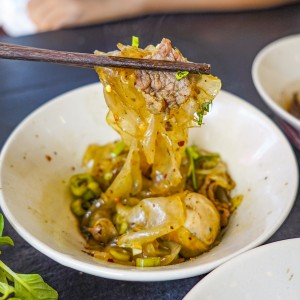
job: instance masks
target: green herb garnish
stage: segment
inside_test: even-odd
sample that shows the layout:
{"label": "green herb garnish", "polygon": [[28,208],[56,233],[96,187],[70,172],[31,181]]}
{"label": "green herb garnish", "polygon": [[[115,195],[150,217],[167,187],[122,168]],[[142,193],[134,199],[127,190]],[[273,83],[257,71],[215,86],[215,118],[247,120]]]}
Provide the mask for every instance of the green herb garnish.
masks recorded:
{"label": "green herb garnish", "polygon": [[132,45],[133,47],[137,47],[138,49],[139,45],[139,37],[135,36],[132,36]]}
{"label": "green herb garnish", "polygon": [[195,150],[196,149],[192,146],[186,148],[186,151],[190,161],[190,165],[189,174],[191,174],[192,182],[194,190],[197,191],[199,187],[198,184],[196,174],[195,162],[199,157],[199,152]]}
{"label": "green herb garnish", "polygon": [[176,79],[179,80],[180,80],[188,75],[190,73],[187,71],[177,71],[176,75]]}
{"label": "green herb garnish", "polygon": [[[3,300],[7,299],[22,300],[36,300],[43,299],[54,300],[58,299],[58,293],[54,289],[44,282],[41,276],[37,274],[18,274],[13,271],[0,260],[0,299]],[[2,234],[4,226],[4,219],[2,214],[0,212],[0,245],[9,245],[13,246],[14,244],[11,238],[6,236],[3,237]]]}
{"label": "green herb garnish", "polygon": [[212,102],[206,102],[202,104],[201,109],[198,113],[197,111],[198,121],[198,125],[202,125],[203,123],[203,116],[208,112],[209,112],[210,107],[211,103]]}

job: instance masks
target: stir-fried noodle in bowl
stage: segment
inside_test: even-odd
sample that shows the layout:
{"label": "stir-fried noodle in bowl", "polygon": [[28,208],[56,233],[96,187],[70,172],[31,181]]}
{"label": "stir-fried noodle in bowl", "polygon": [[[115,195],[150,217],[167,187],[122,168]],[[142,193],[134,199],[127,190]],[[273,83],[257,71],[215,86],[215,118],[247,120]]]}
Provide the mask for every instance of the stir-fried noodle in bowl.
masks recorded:
{"label": "stir-fried noodle in bowl", "polygon": [[[235,183],[228,171],[226,164],[218,153],[211,153],[194,145],[188,146],[188,128],[201,126],[203,118],[221,87],[221,81],[212,75],[162,72],[143,70],[98,67],[96,70],[103,85],[106,103],[108,107],[107,122],[120,136],[120,140],[103,145],[93,144],[89,145],[83,158],[84,173],[76,174],[70,178],[69,185],[72,196],[71,209],[78,220],[79,229],[87,242],[83,251],[97,258],[110,262],[141,267],[163,266],[182,262],[208,251],[220,242],[223,230],[227,225],[231,215],[242,199],[241,195],[231,196]],[[169,39],[164,39],[156,47],[151,45],[142,50],[137,45],[127,46],[118,44],[119,50],[109,54],[127,57],[161,59],[173,61],[187,61],[177,48],[172,48]]]}

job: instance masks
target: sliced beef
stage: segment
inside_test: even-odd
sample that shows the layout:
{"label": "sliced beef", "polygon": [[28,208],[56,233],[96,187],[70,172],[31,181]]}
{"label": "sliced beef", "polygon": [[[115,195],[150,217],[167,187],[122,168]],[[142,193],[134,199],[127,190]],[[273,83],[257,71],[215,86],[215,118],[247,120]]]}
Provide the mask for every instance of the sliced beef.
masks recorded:
{"label": "sliced beef", "polygon": [[[145,98],[148,109],[155,114],[166,112],[170,109],[178,107],[186,101],[191,93],[190,81],[185,77],[180,80],[176,79],[176,74],[172,72],[165,72],[146,70],[136,70],[136,83],[135,85],[138,90],[142,91]],[[164,38],[161,43],[157,47],[157,51],[150,56],[146,56],[145,58],[151,59],[175,61],[187,61],[178,50],[172,48],[171,41]]]}

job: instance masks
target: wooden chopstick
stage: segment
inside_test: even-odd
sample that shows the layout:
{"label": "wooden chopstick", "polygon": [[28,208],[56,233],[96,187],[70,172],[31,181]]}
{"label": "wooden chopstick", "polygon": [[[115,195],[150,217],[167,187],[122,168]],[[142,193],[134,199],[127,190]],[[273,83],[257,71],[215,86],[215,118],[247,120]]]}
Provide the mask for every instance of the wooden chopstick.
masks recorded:
{"label": "wooden chopstick", "polygon": [[155,60],[149,59],[143,59],[122,57],[81,53],[60,51],[36,48],[18,45],[14,44],[0,43],[0,58],[5,59],[20,60],[42,62],[54,63],[85,68],[94,68],[95,66],[108,67],[126,68],[141,69],[176,72],[179,71],[187,71],[191,73],[195,73],[210,74],[210,65],[205,63],[180,62],[176,61]]}

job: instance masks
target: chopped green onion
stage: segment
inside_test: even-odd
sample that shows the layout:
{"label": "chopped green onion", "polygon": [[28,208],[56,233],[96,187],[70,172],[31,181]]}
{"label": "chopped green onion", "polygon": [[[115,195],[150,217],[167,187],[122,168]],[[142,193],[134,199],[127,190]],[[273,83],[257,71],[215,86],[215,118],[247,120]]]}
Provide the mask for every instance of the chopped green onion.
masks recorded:
{"label": "chopped green onion", "polygon": [[138,49],[139,45],[139,37],[135,36],[132,36],[132,45],[133,47],[137,47]]}
{"label": "chopped green onion", "polygon": [[197,153],[193,147],[187,147],[186,151],[187,151],[188,156],[190,160],[190,171],[192,178],[193,187],[196,192],[198,189],[198,184],[196,175],[195,162],[196,159],[199,158],[199,153]]}
{"label": "chopped green onion", "polygon": [[195,168],[194,160],[192,158],[191,162],[192,168],[192,178],[193,186],[195,191],[198,190],[198,184],[196,175]]}
{"label": "chopped green onion", "polygon": [[220,155],[218,154],[213,153],[211,154],[206,154],[200,155],[198,159],[201,160],[215,160],[220,158]]}
{"label": "chopped green onion", "polygon": [[136,261],[136,266],[139,267],[151,267],[160,266],[161,262],[161,258],[159,257],[149,257],[145,258],[137,258]]}
{"label": "chopped green onion", "polygon": [[188,154],[191,158],[195,160],[199,158],[200,156],[200,152],[199,154],[198,150],[196,146],[190,146],[186,148],[186,150]]}
{"label": "chopped green onion", "polygon": [[186,151],[192,156],[194,160],[212,160],[219,159],[220,157],[220,155],[216,153],[204,152],[199,151],[198,147],[196,145],[192,145],[192,146],[187,147]]}
{"label": "chopped green onion", "polygon": [[176,79],[179,80],[180,80],[188,75],[190,73],[187,71],[178,71],[176,74]]}
{"label": "chopped green onion", "polygon": [[120,155],[124,149],[125,149],[126,145],[123,141],[119,141],[121,142],[116,143],[116,145],[111,154],[114,157],[116,157]]}

